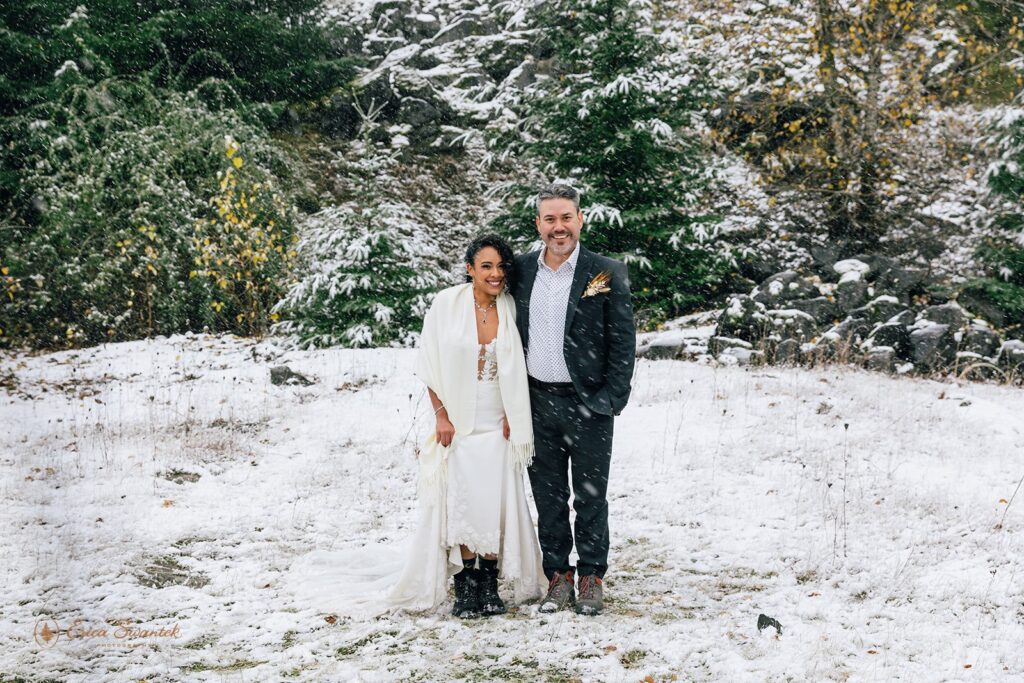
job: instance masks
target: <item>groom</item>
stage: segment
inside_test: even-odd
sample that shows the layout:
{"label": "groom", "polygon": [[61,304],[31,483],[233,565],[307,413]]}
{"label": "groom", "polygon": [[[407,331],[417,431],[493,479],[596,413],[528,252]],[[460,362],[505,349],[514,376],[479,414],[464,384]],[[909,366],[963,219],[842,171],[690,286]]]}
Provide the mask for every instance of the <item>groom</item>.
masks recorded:
{"label": "groom", "polygon": [[[578,242],[583,219],[577,190],[565,184],[553,184],[541,190],[536,199],[536,225],[544,247],[539,251],[516,257],[517,284],[514,292],[519,330],[526,350],[536,454],[528,471],[539,518],[539,537],[549,589],[539,611],[552,613],[574,603],[579,614],[599,614],[603,608],[603,577],[607,568],[609,541],[607,491],[613,432],[613,417],[621,412],[629,397],[636,343],[627,265],[587,250]],[[570,462],[575,528],[569,522]],[[575,569],[568,563],[574,540],[579,562]],[[579,596],[575,593],[574,574],[578,574]]]}

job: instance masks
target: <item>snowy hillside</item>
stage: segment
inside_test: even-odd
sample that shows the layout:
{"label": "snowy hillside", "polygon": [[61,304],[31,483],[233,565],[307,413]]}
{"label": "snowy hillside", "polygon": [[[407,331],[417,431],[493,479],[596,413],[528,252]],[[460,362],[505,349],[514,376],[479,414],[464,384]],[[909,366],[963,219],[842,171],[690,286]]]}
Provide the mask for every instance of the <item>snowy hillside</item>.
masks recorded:
{"label": "snowy hillside", "polygon": [[[1021,109],[1006,93],[971,98],[972,89],[962,82],[1005,58],[1007,83],[1021,64],[1012,51],[987,58],[973,54],[979,40],[972,22],[935,14],[934,9],[899,9],[910,13],[901,29],[896,16],[877,17],[885,25],[878,36],[906,32],[905,40],[885,41],[875,83],[863,63],[839,64],[848,96],[857,102],[846,122],[832,121],[832,133],[820,134],[832,107],[825,100],[816,30],[822,5],[804,0],[764,3],[752,0],[654,3],[649,14],[669,48],[667,61],[708,80],[712,101],[694,126],[710,145],[707,162],[720,181],[701,201],[720,215],[719,240],[731,244],[743,258],[766,259],[776,271],[809,264],[816,250],[834,248],[825,225],[828,211],[814,175],[824,153],[817,146],[839,134],[838,146],[875,149],[886,158],[886,187],[880,198],[882,247],[907,264],[925,266],[957,283],[980,273],[976,250],[989,232],[986,216],[1000,201],[986,197],[986,169],[997,154],[992,134]],[[368,65],[357,82],[363,110],[376,103],[380,138],[395,147],[430,153],[465,150],[472,165],[503,151],[481,148],[486,133],[522,125],[517,106],[537,83],[558,73],[549,38],[527,19],[535,3],[518,0],[494,3],[471,0],[329,0],[323,4],[332,19],[361,27],[361,49]],[[837,3],[835,19],[851,37],[874,3]],[[327,117],[358,126],[360,117],[343,101]],[[877,110],[883,111],[879,131],[866,131],[861,124]],[[849,58],[865,54],[855,37]],[[903,112],[887,126],[884,120],[888,110]],[[519,162],[513,168],[516,173],[537,173]],[[491,189],[506,178],[492,178]],[[848,182],[860,183],[855,172]]]}
{"label": "snowy hillside", "polygon": [[[289,351],[232,337],[178,336],[37,356],[4,356],[0,364],[0,476],[4,599],[0,600],[0,678],[74,681],[425,680],[755,681],[774,680],[1020,680],[1024,675],[1024,590],[1020,581],[1024,412],[1021,391],[1001,386],[943,384],[851,370],[753,369],[668,361],[639,361],[632,400],[617,423],[610,492],[612,545],[607,614],[590,619],[567,613],[541,617],[530,603],[503,617],[461,623],[443,612],[353,622],[322,601],[304,599],[302,576],[289,570],[309,554],[403,541],[415,516],[414,448],[430,427],[428,404],[411,371],[412,350]],[[107,629],[108,635],[35,641],[33,631],[43,621],[68,630]],[[270,367],[285,365],[314,381],[308,386],[271,384]],[[118,641],[115,623],[177,633]],[[783,629],[756,629],[760,613],[776,619]]]}

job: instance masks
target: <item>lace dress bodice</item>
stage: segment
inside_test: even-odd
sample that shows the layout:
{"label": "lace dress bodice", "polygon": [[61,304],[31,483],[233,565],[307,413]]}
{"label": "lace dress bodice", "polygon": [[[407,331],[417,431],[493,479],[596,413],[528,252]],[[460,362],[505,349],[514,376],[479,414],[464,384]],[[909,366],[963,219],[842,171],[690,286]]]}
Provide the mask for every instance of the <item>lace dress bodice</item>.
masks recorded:
{"label": "lace dress bodice", "polygon": [[498,378],[497,370],[496,339],[488,343],[479,345],[478,368],[477,380],[481,382],[496,382]]}

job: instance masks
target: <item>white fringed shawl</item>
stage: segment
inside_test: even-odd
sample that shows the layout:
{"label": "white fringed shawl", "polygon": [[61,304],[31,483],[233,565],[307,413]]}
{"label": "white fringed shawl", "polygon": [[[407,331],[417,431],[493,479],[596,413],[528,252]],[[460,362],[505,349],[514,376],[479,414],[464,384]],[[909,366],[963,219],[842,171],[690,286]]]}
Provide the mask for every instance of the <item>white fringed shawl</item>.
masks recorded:
{"label": "white fringed shawl", "polygon": [[[294,583],[302,588],[296,594],[310,601],[324,602],[342,613],[366,619],[397,608],[413,612],[434,609],[448,598],[449,577],[463,569],[459,546],[445,548],[448,449],[437,444],[432,424],[429,438],[420,451],[420,505],[417,528],[407,548],[404,560],[388,546],[368,546],[357,552],[312,553],[294,566]],[[425,318],[415,373],[440,397],[455,428],[455,438],[471,433],[475,422],[477,373],[479,353],[471,284],[451,287],[439,293]],[[502,294],[495,304],[499,325],[496,348],[500,392],[510,427],[509,456],[516,473],[529,464],[533,455],[533,434],[525,359],[515,321],[515,310],[510,295]],[[503,502],[502,520],[510,526],[502,541],[499,565],[515,579],[516,601],[539,598],[547,584],[532,523],[523,497],[521,514],[505,514],[517,506]]]}
{"label": "white fringed shawl", "polygon": [[[472,282],[447,288],[439,292],[425,318],[419,344],[416,375],[438,395],[455,429],[455,439],[472,432],[475,420],[477,375],[480,346],[478,342]],[[525,359],[520,337],[515,325],[515,309],[513,297],[505,293],[497,297],[498,330],[496,348],[499,388],[510,430],[509,453],[514,470],[518,472],[531,463],[534,452],[532,422]],[[449,449],[437,444],[433,429],[419,453],[421,494],[433,497],[446,489],[446,462]]]}

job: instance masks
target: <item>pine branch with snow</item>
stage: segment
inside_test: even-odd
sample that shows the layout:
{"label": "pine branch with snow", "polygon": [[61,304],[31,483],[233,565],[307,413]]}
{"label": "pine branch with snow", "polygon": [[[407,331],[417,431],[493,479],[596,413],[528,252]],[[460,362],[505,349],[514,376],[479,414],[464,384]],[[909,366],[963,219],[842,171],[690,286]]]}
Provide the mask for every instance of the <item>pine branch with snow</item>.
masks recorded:
{"label": "pine branch with snow", "polygon": [[301,236],[298,246],[301,276],[272,310],[283,320],[274,327],[276,331],[289,335],[303,348],[334,346],[360,347],[414,344],[425,313],[434,294],[447,281],[442,254],[427,229],[407,204],[387,197],[377,185],[377,180],[394,161],[394,153],[381,153],[360,160],[364,174],[358,185],[359,191],[354,200],[330,207],[309,217],[300,232]]}

